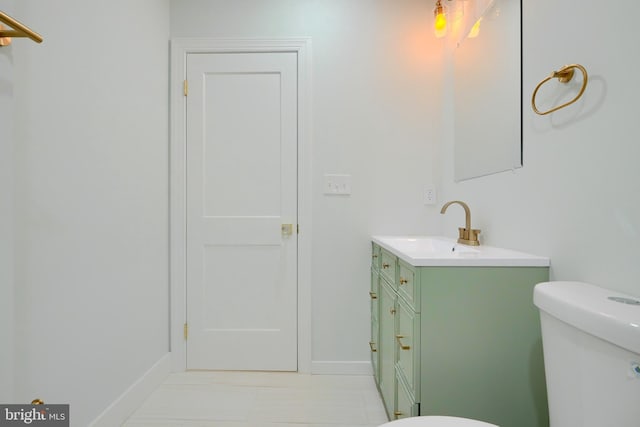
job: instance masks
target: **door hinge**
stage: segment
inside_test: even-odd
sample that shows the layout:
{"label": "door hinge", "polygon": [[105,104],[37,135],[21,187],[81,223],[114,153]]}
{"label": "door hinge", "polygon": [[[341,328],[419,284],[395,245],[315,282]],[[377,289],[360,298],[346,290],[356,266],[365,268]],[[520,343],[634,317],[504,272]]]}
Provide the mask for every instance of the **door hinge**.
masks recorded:
{"label": "door hinge", "polygon": [[186,322],[184,325],[184,339],[187,340],[188,338],[188,325]]}
{"label": "door hinge", "polygon": [[188,81],[186,80],[184,80],[183,84],[183,88],[184,96],[188,96]]}

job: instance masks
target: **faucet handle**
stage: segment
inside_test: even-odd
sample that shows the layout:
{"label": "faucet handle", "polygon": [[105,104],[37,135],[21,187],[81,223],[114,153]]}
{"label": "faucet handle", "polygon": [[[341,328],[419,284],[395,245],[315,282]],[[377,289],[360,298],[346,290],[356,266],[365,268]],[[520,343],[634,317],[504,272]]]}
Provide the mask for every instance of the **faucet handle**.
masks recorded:
{"label": "faucet handle", "polygon": [[473,246],[479,246],[478,234],[482,231],[478,229],[470,229],[459,227],[459,236],[458,243]]}
{"label": "faucet handle", "polygon": [[468,233],[466,228],[462,227],[458,227],[459,235],[459,240],[457,241],[464,240],[468,240]]}

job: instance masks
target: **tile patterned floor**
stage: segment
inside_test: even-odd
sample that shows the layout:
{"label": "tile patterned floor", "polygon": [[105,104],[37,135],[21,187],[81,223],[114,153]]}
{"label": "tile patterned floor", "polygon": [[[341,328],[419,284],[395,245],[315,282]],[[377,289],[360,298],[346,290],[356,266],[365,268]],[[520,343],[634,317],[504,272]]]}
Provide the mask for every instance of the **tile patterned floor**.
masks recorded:
{"label": "tile patterned floor", "polygon": [[127,421],[123,427],[341,427],[375,427],[388,421],[372,376],[344,376],[308,375],[293,373],[251,372],[187,372],[172,374],[165,381]]}

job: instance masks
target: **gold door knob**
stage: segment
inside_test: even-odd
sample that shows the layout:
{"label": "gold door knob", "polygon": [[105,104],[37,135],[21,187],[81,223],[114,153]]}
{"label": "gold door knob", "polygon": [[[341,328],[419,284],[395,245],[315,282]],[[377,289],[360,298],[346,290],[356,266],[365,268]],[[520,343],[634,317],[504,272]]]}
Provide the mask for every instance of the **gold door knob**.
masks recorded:
{"label": "gold door knob", "polygon": [[371,352],[377,352],[377,349],[374,347],[375,343],[371,341],[369,343],[371,350]]}
{"label": "gold door knob", "polygon": [[408,280],[401,277],[399,283],[400,281],[400,285],[402,285],[408,283]]}
{"label": "gold door knob", "polygon": [[369,291],[371,292],[369,292],[371,299],[377,299],[377,294],[373,292]]}
{"label": "gold door knob", "polygon": [[283,236],[291,236],[293,233],[293,224],[282,224],[281,227],[281,231]]}
{"label": "gold door knob", "polygon": [[384,268],[382,269],[386,269],[390,267],[390,265],[386,263],[383,263],[382,267]]}

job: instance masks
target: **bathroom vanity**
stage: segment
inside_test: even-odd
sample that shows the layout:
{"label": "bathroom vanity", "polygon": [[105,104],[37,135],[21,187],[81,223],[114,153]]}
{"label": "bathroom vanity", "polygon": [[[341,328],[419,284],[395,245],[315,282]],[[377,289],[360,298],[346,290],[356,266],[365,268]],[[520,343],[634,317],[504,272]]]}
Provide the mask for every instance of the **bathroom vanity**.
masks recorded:
{"label": "bathroom vanity", "polygon": [[539,316],[532,299],[534,285],[548,280],[549,259],[491,247],[470,248],[445,238],[374,237],[372,243],[371,284],[371,352],[374,375],[390,419],[421,415],[446,415],[476,419],[505,427],[548,427],[548,417]]}

